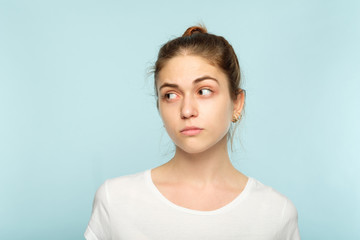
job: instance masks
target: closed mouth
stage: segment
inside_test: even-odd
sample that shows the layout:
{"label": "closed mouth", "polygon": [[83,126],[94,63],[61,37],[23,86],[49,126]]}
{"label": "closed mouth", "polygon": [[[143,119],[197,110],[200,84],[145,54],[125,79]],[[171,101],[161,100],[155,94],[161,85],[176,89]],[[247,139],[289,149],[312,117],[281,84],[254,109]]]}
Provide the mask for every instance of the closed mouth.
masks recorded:
{"label": "closed mouth", "polygon": [[199,134],[203,129],[198,127],[194,127],[193,126],[189,127],[186,127],[180,131],[183,134],[189,136],[193,136]]}

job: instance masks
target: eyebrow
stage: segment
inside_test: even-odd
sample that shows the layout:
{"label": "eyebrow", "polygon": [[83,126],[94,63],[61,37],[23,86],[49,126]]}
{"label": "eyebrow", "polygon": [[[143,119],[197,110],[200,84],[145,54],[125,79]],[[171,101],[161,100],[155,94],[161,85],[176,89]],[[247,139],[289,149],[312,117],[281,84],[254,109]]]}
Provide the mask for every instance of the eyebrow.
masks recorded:
{"label": "eyebrow", "polygon": [[[211,80],[215,81],[219,86],[219,83],[217,79],[206,75],[207,76],[203,76],[198,78],[193,81],[193,85],[194,85],[202,81],[207,80]],[[179,89],[179,85],[175,84],[167,83],[166,82],[159,87],[159,92],[162,88],[167,87],[175,88]]]}

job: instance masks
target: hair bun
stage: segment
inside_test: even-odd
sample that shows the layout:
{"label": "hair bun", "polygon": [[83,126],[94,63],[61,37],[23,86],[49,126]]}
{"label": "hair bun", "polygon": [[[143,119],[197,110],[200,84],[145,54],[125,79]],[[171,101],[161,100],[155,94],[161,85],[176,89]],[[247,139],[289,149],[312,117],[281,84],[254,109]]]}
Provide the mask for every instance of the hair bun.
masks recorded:
{"label": "hair bun", "polygon": [[182,36],[182,37],[189,36],[194,35],[192,34],[203,33],[207,33],[207,30],[205,26],[194,26],[190,27],[186,30]]}

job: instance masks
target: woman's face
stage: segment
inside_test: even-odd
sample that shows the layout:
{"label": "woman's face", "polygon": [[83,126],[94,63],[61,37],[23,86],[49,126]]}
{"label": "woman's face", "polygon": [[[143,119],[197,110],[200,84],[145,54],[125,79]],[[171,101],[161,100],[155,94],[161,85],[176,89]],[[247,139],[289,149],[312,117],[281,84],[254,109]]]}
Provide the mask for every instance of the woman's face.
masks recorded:
{"label": "woman's face", "polygon": [[219,68],[208,63],[204,58],[197,56],[178,56],[169,60],[158,74],[157,87],[159,98],[159,111],[165,127],[170,137],[176,146],[189,153],[199,153],[209,149],[221,141],[226,143],[226,138],[231,122],[234,111],[241,111],[242,104],[238,100],[234,102],[230,97],[227,77]]}

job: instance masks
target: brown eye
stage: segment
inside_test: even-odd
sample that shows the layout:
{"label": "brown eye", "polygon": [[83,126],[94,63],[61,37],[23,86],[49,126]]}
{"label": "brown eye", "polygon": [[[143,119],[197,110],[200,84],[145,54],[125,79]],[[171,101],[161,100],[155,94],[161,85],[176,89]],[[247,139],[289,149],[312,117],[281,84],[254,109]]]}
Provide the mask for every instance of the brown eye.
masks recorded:
{"label": "brown eye", "polygon": [[209,89],[201,89],[200,91],[199,89],[199,94],[202,95],[206,96],[211,94],[213,92]]}
{"label": "brown eye", "polygon": [[166,93],[165,96],[166,99],[171,99],[169,100],[174,99],[178,96],[174,93]]}

